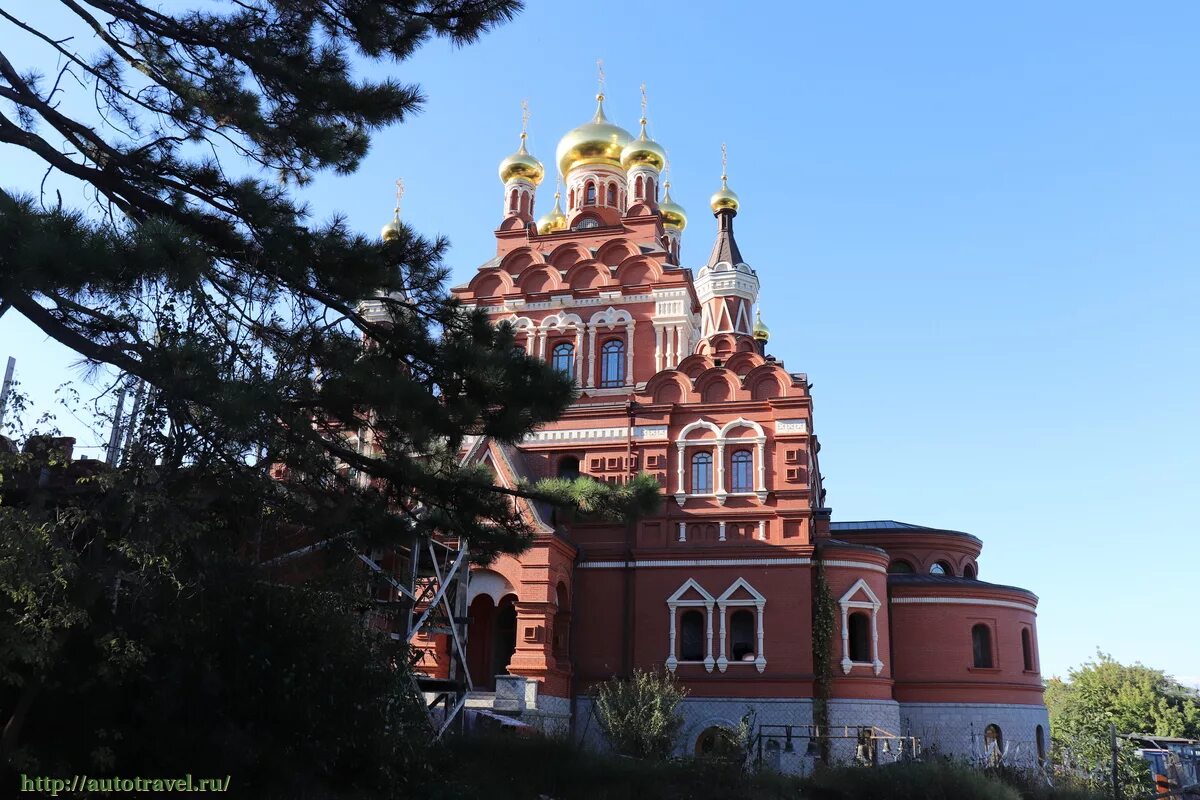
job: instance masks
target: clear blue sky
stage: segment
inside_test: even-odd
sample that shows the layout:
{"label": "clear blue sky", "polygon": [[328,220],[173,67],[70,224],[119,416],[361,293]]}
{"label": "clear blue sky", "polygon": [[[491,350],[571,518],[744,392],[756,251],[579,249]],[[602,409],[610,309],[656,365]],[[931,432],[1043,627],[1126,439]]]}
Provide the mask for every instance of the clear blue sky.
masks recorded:
{"label": "clear blue sky", "polygon": [[[684,262],[693,267],[706,257],[714,230],[706,199],[718,184],[721,142],[728,142],[730,183],[743,200],[736,227],[742,252],[762,278],[762,313],[774,332],[770,350],[814,383],[815,420],[834,519],[893,519],[970,531],[985,540],[980,578],[1028,587],[1041,596],[1039,625],[1044,673],[1063,673],[1101,648],[1122,660],[1138,659],[1200,684],[1200,643],[1193,612],[1200,547],[1194,504],[1200,482],[1199,361],[1200,173],[1200,5],[1191,2],[939,3],[692,3],[668,7],[613,0],[603,4],[535,2],[514,22],[462,51],[437,43],[391,72],[422,84],[430,99],[422,115],[379,136],[362,170],[352,177],[323,177],[305,194],[320,219],[339,209],[368,232],[389,218],[395,176],[406,180],[405,219],[421,231],[448,235],[456,282],[491,255],[502,199],[495,166],[517,143],[522,98],[532,105],[530,149],[550,166],[558,137],[591,114],[596,58],[606,61],[610,118],[634,128],[641,81],[649,85],[651,132],[672,155],[675,198],[690,211]],[[71,358],[10,314],[0,321],[0,357],[14,353],[24,385],[43,403],[56,383],[80,374],[67,368]],[[41,170],[10,149],[2,152],[5,188],[35,189]],[[553,186],[540,193],[538,214],[549,207]]]}

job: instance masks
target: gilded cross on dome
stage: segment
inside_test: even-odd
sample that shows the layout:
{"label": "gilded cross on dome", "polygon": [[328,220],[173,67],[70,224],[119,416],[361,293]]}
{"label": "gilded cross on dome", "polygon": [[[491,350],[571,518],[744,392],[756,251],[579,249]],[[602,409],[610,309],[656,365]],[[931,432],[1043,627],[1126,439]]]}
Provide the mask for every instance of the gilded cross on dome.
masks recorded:
{"label": "gilded cross on dome", "polygon": [[400,219],[401,205],[402,199],[405,193],[405,186],[403,178],[399,178],[395,181],[396,191],[395,196],[394,219],[398,221]]}
{"label": "gilded cross on dome", "polygon": [[647,98],[646,84],[642,83],[640,87],[641,93],[641,120],[644,125],[646,120]]}
{"label": "gilded cross on dome", "polygon": [[727,145],[723,142],[721,145],[722,159],[722,173],[721,177],[724,185],[727,181]]}
{"label": "gilded cross on dome", "polygon": [[528,100],[522,100],[521,106],[522,108],[522,121],[521,138],[525,139],[527,135],[528,122],[530,117],[530,110]]}
{"label": "gilded cross on dome", "polygon": [[596,61],[598,72],[598,99],[603,100],[604,98],[605,82],[605,75],[602,58]]}

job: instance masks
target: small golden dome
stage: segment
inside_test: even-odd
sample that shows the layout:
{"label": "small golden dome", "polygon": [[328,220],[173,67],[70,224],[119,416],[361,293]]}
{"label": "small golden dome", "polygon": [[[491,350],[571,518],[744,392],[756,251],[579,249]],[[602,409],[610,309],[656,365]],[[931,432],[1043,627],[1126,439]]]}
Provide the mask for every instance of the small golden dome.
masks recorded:
{"label": "small golden dome", "polygon": [[766,343],[770,337],[770,329],[762,320],[761,315],[761,311],[756,311],[756,320],[753,329],[753,339]]}
{"label": "small golden dome", "polygon": [[671,228],[681,231],[685,229],[687,224],[687,217],[684,208],[671,200],[670,193],[670,183],[668,180],[664,185],[664,199],[659,205],[659,211],[664,227]]}
{"label": "small golden dome", "polygon": [[740,202],[737,194],[728,188],[727,181],[727,176],[722,175],[722,188],[712,195],[710,199],[710,205],[714,213],[727,209],[731,210],[735,213],[739,210]]}
{"label": "small golden dome", "polygon": [[503,184],[515,178],[523,178],[536,186],[542,181],[544,174],[544,168],[541,162],[528,153],[525,142],[526,134],[522,131],[520,148],[517,152],[505,158],[499,165],[499,177]]}
{"label": "small golden dome", "polygon": [[561,208],[561,192],[556,191],[555,196],[555,203],[552,210],[537,220],[537,230],[539,234],[547,234],[565,230],[567,226],[567,218]]}
{"label": "small golden dome", "polygon": [[398,218],[395,218],[383,227],[380,234],[383,241],[391,241],[399,238],[401,230],[401,224]]}
{"label": "small golden dome", "polygon": [[648,166],[656,170],[661,170],[666,162],[666,152],[663,148],[647,136],[646,128],[647,120],[643,116],[640,121],[641,129],[639,137],[624,147],[621,154],[621,165],[627,171],[633,167],[641,165]]}
{"label": "small golden dome", "polygon": [[597,94],[598,105],[595,115],[591,121],[568,132],[559,142],[556,151],[556,160],[561,174],[565,176],[575,167],[588,164],[605,164],[620,168],[622,151],[632,138],[629,133],[619,126],[610,123],[604,115],[603,106],[604,94]]}

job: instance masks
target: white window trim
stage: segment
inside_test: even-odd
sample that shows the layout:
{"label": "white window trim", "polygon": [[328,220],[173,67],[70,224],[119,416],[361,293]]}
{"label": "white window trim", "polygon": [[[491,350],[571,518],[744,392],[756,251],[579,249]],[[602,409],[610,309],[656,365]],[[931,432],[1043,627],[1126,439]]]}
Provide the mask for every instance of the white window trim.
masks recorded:
{"label": "white window trim", "polygon": [[[677,483],[674,498],[681,507],[688,499],[700,497],[715,497],[719,505],[723,505],[729,496],[756,496],[760,502],[766,502],[768,491],[766,485],[765,454],[766,436],[762,426],[755,421],[740,417],[720,428],[708,420],[698,420],[688,424],[680,432],[675,442],[677,449]],[[738,493],[731,495],[725,488],[725,450],[727,445],[755,445],[754,462],[755,490],[751,493]],[[689,493],[684,478],[684,465],[687,447],[712,447],[715,466],[715,491],[710,493]],[[713,432],[714,439],[687,440],[688,434],[697,429],[705,429]],[[747,437],[727,437],[728,432],[737,427],[748,427],[758,435]]]}
{"label": "white window trim", "polygon": [[[737,578],[716,601],[720,615],[719,652],[717,667],[723,674],[731,663],[754,663],[759,673],[763,672],[767,663],[764,651],[764,611],[766,598],[743,578]],[[756,611],[756,629],[757,639],[756,658],[754,662],[730,662],[726,656],[727,634],[726,625],[727,609],[731,607],[754,607]],[[732,600],[732,595],[739,589],[743,589],[752,596],[750,600]]]}
{"label": "white window trim", "polygon": [[[843,655],[841,663],[844,674],[849,674],[854,666],[871,666],[876,677],[881,674],[884,664],[879,657],[877,616],[881,603],[864,579],[860,579],[838,600],[841,611],[841,626]],[[871,625],[871,637],[872,661],[863,662],[851,661],[850,657],[848,619],[851,609],[868,611]],[[867,595],[868,600],[857,600],[851,599],[860,591]]]}
{"label": "white window trim", "polygon": [[[713,657],[713,610],[716,599],[693,579],[690,578],[666,600],[669,610],[669,648],[666,666],[669,671],[674,672],[679,663],[703,663],[707,671],[711,672],[715,664]],[[677,630],[676,621],[680,607],[685,608],[706,608],[706,654],[703,662],[681,662],[677,656]],[[700,595],[700,599],[686,600],[681,598],[690,590],[694,590]]]}

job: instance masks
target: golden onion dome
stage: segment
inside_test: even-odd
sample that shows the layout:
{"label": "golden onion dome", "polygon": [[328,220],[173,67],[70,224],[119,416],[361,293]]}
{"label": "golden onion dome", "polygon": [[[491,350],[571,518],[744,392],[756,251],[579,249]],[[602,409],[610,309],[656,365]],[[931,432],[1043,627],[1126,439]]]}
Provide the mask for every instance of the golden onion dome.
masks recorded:
{"label": "golden onion dome", "polygon": [[380,236],[383,241],[390,241],[399,238],[401,230],[401,224],[398,217],[383,226]]}
{"label": "golden onion dome", "polygon": [[646,130],[647,119],[643,116],[640,121],[641,128],[639,137],[625,146],[621,154],[621,166],[627,171],[636,166],[647,166],[657,170],[662,170],[666,162],[666,152],[660,145],[648,138]]}
{"label": "golden onion dome", "polygon": [[710,199],[710,206],[715,214],[726,209],[731,210],[736,214],[740,206],[740,202],[737,194],[728,188],[726,175],[722,175],[722,188],[712,195]]}
{"label": "golden onion dome", "polygon": [[565,176],[575,167],[590,164],[605,164],[616,167],[621,165],[622,150],[632,139],[631,135],[622,128],[609,122],[604,114],[603,106],[604,94],[597,94],[598,105],[595,115],[591,121],[570,131],[559,141],[556,151],[556,159],[560,172]]}
{"label": "golden onion dome", "polygon": [[542,181],[544,174],[544,168],[541,162],[528,153],[526,146],[526,134],[522,131],[520,148],[517,152],[505,158],[499,165],[499,178],[504,183],[516,178],[523,178],[536,186]]}
{"label": "golden onion dome", "polygon": [[552,210],[537,220],[537,230],[539,234],[547,234],[565,230],[567,226],[567,218],[561,208],[561,192],[556,190],[555,197],[555,203]]}
{"label": "golden onion dome", "polygon": [[758,341],[765,342],[769,341],[770,335],[770,329],[762,320],[761,315],[761,311],[757,311],[755,324],[753,328],[753,338]]}
{"label": "golden onion dome", "polygon": [[671,228],[681,231],[687,226],[687,217],[684,208],[671,200],[670,193],[670,184],[668,180],[664,185],[664,198],[658,209],[662,219],[664,227]]}

